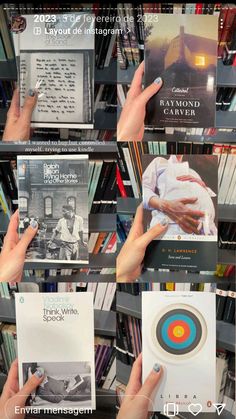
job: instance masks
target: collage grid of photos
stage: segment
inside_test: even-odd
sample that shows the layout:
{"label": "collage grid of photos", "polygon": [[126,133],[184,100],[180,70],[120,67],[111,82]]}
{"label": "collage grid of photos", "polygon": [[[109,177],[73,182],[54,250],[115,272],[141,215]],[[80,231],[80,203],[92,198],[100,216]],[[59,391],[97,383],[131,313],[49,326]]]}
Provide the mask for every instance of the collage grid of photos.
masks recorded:
{"label": "collage grid of photos", "polygon": [[96,419],[188,419],[193,418],[234,419],[235,413],[236,188],[236,3],[4,3],[0,7],[0,419],[90,417]]}

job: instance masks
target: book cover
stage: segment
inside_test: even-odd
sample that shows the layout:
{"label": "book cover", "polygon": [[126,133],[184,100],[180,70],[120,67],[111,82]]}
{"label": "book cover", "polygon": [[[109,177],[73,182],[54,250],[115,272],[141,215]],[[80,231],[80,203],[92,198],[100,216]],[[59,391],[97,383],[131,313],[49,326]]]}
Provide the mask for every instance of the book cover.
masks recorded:
{"label": "book cover", "polygon": [[152,268],[175,269],[188,269],[193,271],[208,270],[214,270],[217,262],[217,196],[218,184],[217,180],[218,168],[218,156],[192,155],[170,155],[166,156],[144,155],[142,159],[143,171],[142,181],[144,213],[144,228],[148,229],[161,222],[168,221],[168,227],[164,234],[151,242],[147,248],[144,262],[146,267]]}
{"label": "book cover", "polygon": [[21,98],[22,104],[29,89],[38,88],[39,92],[38,102],[33,113],[31,124],[33,127],[86,128],[93,128],[94,112],[93,106],[94,74],[94,15],[87,13],[64,13],[66,14],[36,15],[24,15],[20,17],[24,23],[19,31],[13,29],[15,50],[18,57],[18,67]]}
{"label": "book cover", "polygon": [[216,68],[217,62],[218,16],[175,14],[145,14],[145,30],[146,34],[145,45],[145,85],[149,86],[158,77],[162,77],[163,85],[161,89],[147,104],[146,125],[156,126],[183,127],[211,127],[215,125]]}
{"label": "book cover", "polygon": [[37,234],[28,248],[26,257],[27,261],[57,263],[73,263],[88,264],[88,155],[60,155],[56,156],[17,156],[17,163],[19,190],[18,196],[19,208],[19,216],[20,220],[19,229],[20,235],[27,228],[32,220],[36,220],[39,226]]}
{"label": "book cover", "polygon": [[150,403],[150,410],[163,412],[164,405],[168,403],[175,404],[179,412],[188,412],[190,408],[194,412],[199,412],[199,403],[202,407],[202,412],[214,412],[215,408],[211,404],[215,403],[216,345],[215,295],[211,293],[178,291],[170,292],[162,292],[148,291],[142,293],[142,328],[143,348],[142,352],[143,368],[143,382],[151,371],[155,363],[161,364],[163,368],[163,376],[157,389],[153,394]]}
{"label": "book cover", "polygon": [[95,409],[95,378],[94,355],[94,326],[93,293],[87,292],[82,294],[78,293],[16,293],[16,306],[17,338],[19,373],[19,384],[21,388],[37,369],[43,369],[46,378],[33,394],[29,397],[28,402],[32,409],[43,409],[52,407],[76,409],[81,408]]}

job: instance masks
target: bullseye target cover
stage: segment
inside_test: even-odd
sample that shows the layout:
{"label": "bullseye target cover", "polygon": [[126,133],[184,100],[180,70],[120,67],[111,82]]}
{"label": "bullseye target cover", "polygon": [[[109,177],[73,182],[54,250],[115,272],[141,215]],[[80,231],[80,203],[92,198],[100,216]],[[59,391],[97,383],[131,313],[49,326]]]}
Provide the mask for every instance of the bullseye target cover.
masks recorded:
{"label": "bullseye target cover", "polygon": [[155,390],[150,401],[150,411],[164,411],[164,405],[175,403],[177,412],[199,411],[206,412],[212,412],[216,410],[211,404],[216,402],[215,397],[216,342],[216,328],[215,297],[214,293],[194,292],[159,292],[151,291],[142,293],[142,318],[143,356],[143,382],[157,362],[163,369],[163,375],[159,385]]}

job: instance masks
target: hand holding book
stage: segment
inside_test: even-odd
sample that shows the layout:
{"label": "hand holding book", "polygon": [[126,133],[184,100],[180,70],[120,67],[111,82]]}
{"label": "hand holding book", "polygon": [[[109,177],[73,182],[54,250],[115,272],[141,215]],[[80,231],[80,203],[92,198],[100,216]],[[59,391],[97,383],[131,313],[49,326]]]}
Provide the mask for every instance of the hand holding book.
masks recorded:
{"label": "hand holding book", "polygon": [[32,114],[37,102],[37,91],[32,89],[29,90],[22,109],[20,109],[20,94],[18,88],[14,92],[10,107],[7,114],[7,120],[3,135],[3,141],[7,142],[12,141],[28,141],[30,138],[30,130],[31,118]]}
{"label": "hand holding book", "polygon": [[127,98],[120,117],[117,127],[117,137],[118,141],[142,141],[144,133],[144,121],[146,113],[146,106],[148,101],[159,91],[162,86],[162,79],[158,76],[151,85],[146,88],[147,89],[142,90],[142,79],[144,72],[144,62],[142,62],[136,71],[128,93]]}
{"label": "hand holding book", "polygon": [[22,277],[23,269],[25,261],[25,256],[27,248],[33,238],[36,234],[38,229],[38,225],[36,221],[32,221],[30,225],[20,239],[18,233],[19,215],[17,210],[11,218],[5,238],[4,243],[0,257],[0,282],[20,282]]}
{"label": "hand holding book", "polygon": [[153,392],[157,387],[162,377],[163,370],[161,366],[157,363],[153,366],[153,369],[145,381],[143,385],[141,385],[142,367],[142,355],[140,354],[134,363],[124,397],[117,419],[123,419],[127,418],[132,419],[147,419],[149,410],[149,404],[151,400],[151,396]]}
{"label": "hand holding book", "polygon": [[129,233],[128,237],[121,250],[117,258],[117,282],[134,282],[139,276],[141,274],[142,264],[144,257],[146,248],[151,241],[155,239],[160,235],[164,233],[167,228],[168,223],[164,217],[163,224],[159,223],[145,233],[143,231],[143,207],[141,204],[137,209],[134,221],[131,229]]}
{"label": "hand holding book", "polygon": [[16,360],[12,363],[0,400],[0,414],[1,418],[14,419],[22,419],[25,417],[25,413],[20,413],[20,411],[25,405],[28,398],[31,393],[35,391],[37,387],[41,384],[44,379],[42,372],[37,370],[25,384],[21,389],[19,389],[18,378],[18,361]]}

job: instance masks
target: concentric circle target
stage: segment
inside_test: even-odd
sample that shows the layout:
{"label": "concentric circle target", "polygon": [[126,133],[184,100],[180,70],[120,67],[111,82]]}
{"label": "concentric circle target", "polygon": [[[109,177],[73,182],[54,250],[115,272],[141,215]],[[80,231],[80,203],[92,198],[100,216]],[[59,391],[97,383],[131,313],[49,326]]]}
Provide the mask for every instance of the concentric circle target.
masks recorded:
{"label": "concentric circle target", "polygon": [[163,310],[156,316],[152,326],[152,342],[157,350],[160,350],[163,355],[181,359],[190,357],[200,350],[206,339],[207,330],[205,321],[202,316],[197,310],[190,306],[182,304],[178,305],[171,305]]}

